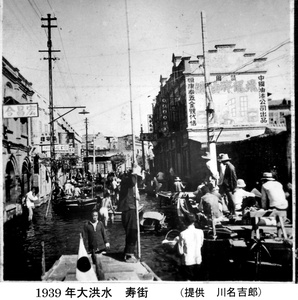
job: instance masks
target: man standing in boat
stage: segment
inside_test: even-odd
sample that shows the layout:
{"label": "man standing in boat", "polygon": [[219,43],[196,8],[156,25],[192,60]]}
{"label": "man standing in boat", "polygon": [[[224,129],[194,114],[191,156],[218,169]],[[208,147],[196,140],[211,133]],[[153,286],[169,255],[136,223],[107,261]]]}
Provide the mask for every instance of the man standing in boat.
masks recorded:
{"label": "man standing in boat", "polygon": [[228,208],[231,214],[234,215],[235,213],[235,206],[233,200],[233,193],[235,192],[237,185],[237,178],[236,171],[234,165],[229,161],[231,160],[228,155],[229,154],[224,154],[221,158],[221,162],[225,165],[225,170],[223,178],[222,186],[222,192],[226,195],[228,202]]}
{"label": "man standing in boat", "polygon": [[132,172],[128,174],[127,178],[123,178],[121,182],[121,198],[119,198],[119,203],[118,210],[122,212],[122,224],[124,228],[126,236],[125,243],[124,256],[124,260],[129,263],[135,263],[139,261],[135,256],[135,248],[137,243],[138,237],[138,228],[136,210],[136,201],[140,200],[138,189],[136,184],[137,182],[137,176],[141,176],[141,172],[138,172],[136,167]]}
{"label": "man standing in boat", "polygon": [[188,226],[186,230],[182,231],[179,236],[178,245],[178,251],[181,256],[182,254],[182,270],[183,276],[185,280],[196,281],[201,280],[200,268],[202,261],[201,249],[203,245],[204,239],[204,235],[203,230],[195,228],[194,224],[196,220],[195,214],[187,214],[186,221]]}
{"label": "man standing in boat", "polygon": [[95,254],[96,253],[100,253],[110,248],[110,245],[108,241],[105,229],[103,224],[98,218],[98,213],[95,209],[92,212],[92,219],[91,221],[87,221],[84,225],[82,234],[85,246],[85,247],[89,253]]}

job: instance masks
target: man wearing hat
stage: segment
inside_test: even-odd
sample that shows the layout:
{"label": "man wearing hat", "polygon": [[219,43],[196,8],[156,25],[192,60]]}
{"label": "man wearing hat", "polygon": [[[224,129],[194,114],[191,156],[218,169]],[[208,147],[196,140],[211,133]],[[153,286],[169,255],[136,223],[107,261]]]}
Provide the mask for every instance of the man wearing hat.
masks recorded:
{"label": "man wearing hat", "polygon": [[246,198],[251,197],[255,197],[255,194],[247,191],[243,189],[246,187],[246,184],[244,180],[242,179],[238,179],[237,182],[237,186],[235,191],[233,195],[232,195],[235,207],[235,211],[240,211],[244,208],[243,205],[243,200]]}
{"label": "man wearing hat", "polygon": [[224,154],[225,153],[220,153],[218,156],[217,160],[219,165],[218,164],[219,176],[217,183],[217,184],[219,188],[219,192],[221,193],[222,191],[222,187],[223,179],[225,171],[226,166],[222,163],[222,160],[221,160]]}
{"label": "man wearing hat", "polygon": [[262,183],[261,192],[262,196],[261,197],[261,202],[262,208],[266,210],[269,209],[275,209],[280,212],[279,215],[276,215],[277,234],[278,238],[282,236],[282,227],[280,218],[282,219],[286,219],[287,215],[288,201],[286,200],[286,196],[281,183],[275,180],[273,174],[269,172],[264,172],[261,179]]}
{"label": "man wearing hat", "polygon": [[137,176],[141,176],[140,167],[138,166],[133,168],[132,172],[128,175],[126,179],[121,182],[121,186],[123,183],[123,196],[119,197],[119,203],[118,210],[122,212],[122,224],[126,233],[124,256],[124,260],[129,263],[136,263],[138,260],[134,254],[137,241],[138,237],[138,228],[136,210],[136,201],[140,201],[140,197],[137,186]]}
{"label": "man wearing hat", "polygon": [[228,202],[228,208],[231,214],[235,214],[235,208],[233,200],[233,193],[234,193],[237,186],[237,178],[236,171],[234,165],[229,161],[231,160],[228,155],[229,154],[223,154],[221,160],[221,161],[225,166],[225,172],[223,177],[222,190],[224,194],[226,194]]}
{"label": "man wearing hat", "polygon": [[286,200],[286,196],[281,183],[275,180],[273,174],[269,172],[265,172],[262,177],[261,180],[262,181],[261,194],[262,194],[261,199],[262,208],[266,209],[270,209],[285,210],[288,208],[288,201]]}

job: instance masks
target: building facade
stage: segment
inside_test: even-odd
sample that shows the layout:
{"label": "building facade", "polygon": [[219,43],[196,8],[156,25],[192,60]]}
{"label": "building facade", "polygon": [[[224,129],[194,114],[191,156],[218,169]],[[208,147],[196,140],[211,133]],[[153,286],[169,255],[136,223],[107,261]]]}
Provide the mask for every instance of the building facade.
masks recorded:
{"label": "building facade", "polygon": [[214,50],[209,50],[204,61],[204,57],[200,55],[196,57],[182,57],[173,55],[172,60],[173,65],[171,74],[169,78],[160,77],[160,88],[153,111],[153,128],[158,137],[154,149],[156,171],[169,172],[170,168],[174,169],[175,174],[181,177],[191,185],[196,184],[200,181],[200,168],[204,162],[201,157],[204,152],[209,150],[209,143],[215,144],[242,140],[263,134],[269,122],[268,104],[266,90],[266,71],[264,67],[265,58],[254,58],[255,53],[246,53],[245,49],[237,49],[233,43],[227,45],[216,45]]}
{"label": "building facade", "polygon": [[[59,118],[55,123],[55,158],[51,161],[50,154],[50,150],[49,101],[43,97],[33,89],[32,83],[28,82],[20,73],[18,69],[13,66],[3,56],[2,61],[2,93],[3,97],[2,146],[3,198],[3,208],[4,222],[14,217],[23,213],[22,208],[22,199],[33,186],[39,186],[39,197],[38,206],[48,201],[51,195],[52,183],[51,176],[53,164],[57,165],[57,178],[61,185],[66,181],[66,170],[65,163],[72,157],[78,156],[81,151],[81,139],[64,118]],[[56,113],[56,118],[60,116]]]}
{"label": "building facade", "polygon": [[[51,193],[51,181],[53,163],[51,162],[50,151],[50,127],[49,122],[50,118],[49,113],[49,101],[38,93],[36,92],[33,98],[36,103],[38,103],[39,117],[32,119],[31,132],[32,155],[34,164],[33,171],[33,176],[34,184],[39,186],[40,191],[39,196],[41,200],[46,202],[49,198]],[[81,139],[76,132],[66,120],[57,112],[55,112],[54,119],[55,120],[54,127],[55,131],[54,135],[55,151],[55,158],[52,160],[55,162],[56,172],[56,181],[58,181],[61,186],[65,183],[66,179],[70,172],[72,159],[75,161],[79,161],[81,149]]]}
{"label": "building facade", "polygon": [[[3,102],[2,108],[3,112],[2,131],[2,163],[3,185],[3,216],[4,222],[10,219],[14,216],[22,213],[21,206],[22,197],[29,191],[33,183],[32,172],[32,159],[31,155],[32,149],[30,143],[30,117],[23,117],[13,115],[19,105],[31,105],[34,92],[32,88],[32,84],[25,79],[20,73],[18,69],[14,67],[3,57],[2,62],[2,88]],[[22,110],[21,106],[19,106],[19,110]],[[15,116],[13,119],[11,116]]]}

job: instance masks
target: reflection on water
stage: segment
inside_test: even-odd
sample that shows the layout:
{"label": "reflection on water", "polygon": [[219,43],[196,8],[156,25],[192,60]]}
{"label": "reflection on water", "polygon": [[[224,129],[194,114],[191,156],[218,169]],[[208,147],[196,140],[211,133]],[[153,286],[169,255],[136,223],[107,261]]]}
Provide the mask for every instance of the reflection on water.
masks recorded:
{"label": "reflection on water", "polygon": [[[58,214],[52,210],[50,216],[45,219],[46,205],[36,208],[33,222],[29,223],[23,218],[17,218],[4,224],[4,280],[21,280],[26,281],[33,280],[35,281],[40,280],[42,269],[41,265],[42,255],[42,240],[44,243],[46,270],[48,270],[59,257],[64,254],[74,254],[78,253],[79,239],[79,234],[83,227],[84,222],[89,219],[89,213],[77,214]],[[161,243],[166,233],[141,232],[141,259],[146,262],[151,269],[163,280],[179,280],[177,269],[177,256],[166,253],[161,247]],[[111,246],[111,252],[121,252],[124,250],[125,236],[121,221],[108,225],[107,233]],[[142,195],[141,201],[144,205],[144,210],[154,210],[159,211],[159,204],[155,198],[146,198]],[[173,221],[173,210],[163,211],[167,216],[167,221],[171,227]]]}

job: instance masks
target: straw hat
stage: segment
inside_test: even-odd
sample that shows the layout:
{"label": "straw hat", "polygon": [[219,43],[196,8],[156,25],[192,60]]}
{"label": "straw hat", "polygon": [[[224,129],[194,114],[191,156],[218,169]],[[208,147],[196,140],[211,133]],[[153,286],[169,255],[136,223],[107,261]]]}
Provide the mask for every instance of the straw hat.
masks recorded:
{"label": "straw hat", "polygon": [[272,173],[270,172],[264,172],[262,176],[261,180],[272,180],[270,181],[275,180]]}
{"label": "straw hat", "polygon": [[238,179],[237,182],[237,186],[238,188],[242,188],[246,187],[245,181],[242,179]]}
{"label": "straw hat", "polygon": [[224,156],[224,153],[220,153],[218,156],[217,160],[220,162],[222,161],[222,157]]}
{"label": "straw hat", "polygon": [[211,157],[209,152],[206,152],[206,155],[202,156],[200,156],[204,159],[211,160]]}
{"label": "straw hat", "polygon": [[221,161],[227,161],[231,160],[228,155],[229,154],[223,154],[221,158]]}

